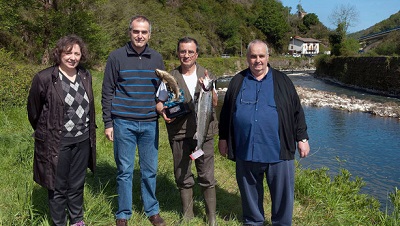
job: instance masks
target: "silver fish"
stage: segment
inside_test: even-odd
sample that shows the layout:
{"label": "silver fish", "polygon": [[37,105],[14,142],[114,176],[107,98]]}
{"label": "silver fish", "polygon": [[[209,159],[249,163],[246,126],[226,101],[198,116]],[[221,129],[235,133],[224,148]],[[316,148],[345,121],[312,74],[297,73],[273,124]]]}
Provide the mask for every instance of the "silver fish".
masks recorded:
{"label": "silver fish", "polygon": [[175,79],[171,74],[166,71],[158,69],[156,69],[155,72],[158,78],[168,86],[170,90],[174,93],[174,97],[172,101],[178,101],[180,97],[180,90],[178,85]]}
{"label": "silver fish", "polygon": [[214,80],[212,80],[207,77],[203,81],[204,87],[201,89],[198,101],[196,117],[197,117],[197,128],[194,137],[197,141],[196,151],[202,150],[204,144],[206,139],[210,123],[212,118],[213,112],[213,96]]}

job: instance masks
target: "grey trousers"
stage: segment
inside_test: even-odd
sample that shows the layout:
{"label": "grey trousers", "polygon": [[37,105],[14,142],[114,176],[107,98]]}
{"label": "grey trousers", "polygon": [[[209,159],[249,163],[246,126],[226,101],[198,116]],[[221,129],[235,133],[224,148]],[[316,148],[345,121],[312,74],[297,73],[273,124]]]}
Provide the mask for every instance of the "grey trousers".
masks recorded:
{"label": "grey trousers", "polygon": [[[190,157],[196,146],[197,142],[196,140],[190,138],[176,141],[174,140],[170,140],[170,144],[172,151],[173,156],[174,168],[175,181],[178,188],[183,189],[190,188],[194,186],[195,182],[194,175],[191,169],[191,165],[193,161]],[[197,173],[197,181],[200,186],[206,188],[215,186],[216,182],[214,175],[214,140],[210,139],[204,143],[203,150],[205,154],[194,160]]]}

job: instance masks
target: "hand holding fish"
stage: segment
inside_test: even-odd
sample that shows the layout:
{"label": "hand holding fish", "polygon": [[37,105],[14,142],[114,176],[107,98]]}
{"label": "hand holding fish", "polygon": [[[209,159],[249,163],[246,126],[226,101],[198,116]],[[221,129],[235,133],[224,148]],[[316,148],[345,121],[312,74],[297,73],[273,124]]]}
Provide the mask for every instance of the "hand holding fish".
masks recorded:
{"label": "hand holding fish", "polygon": [[211,87],[209,83],[213,83],[215,82],[214,81],[210,79],[209,75],[207,70],[205,70],[205,74],[204,78],[202,77],[199,78],[199,82],[201,86],[204,91],[209,91],[210,87],[214,89],[212,95],[212,99],[213,107],[217,107],[218,101],[218,97],[216,92],[214,88],[214,84]]}
{"label": "hand holding fish", "polygon": [[201,86],[204,89],[202,90],[208,91],[207,88],[209,84],[209,83],[211,80],[210,78],[207,70],[205,70],[204,77],[200,77],[199,80],[199,82]]}

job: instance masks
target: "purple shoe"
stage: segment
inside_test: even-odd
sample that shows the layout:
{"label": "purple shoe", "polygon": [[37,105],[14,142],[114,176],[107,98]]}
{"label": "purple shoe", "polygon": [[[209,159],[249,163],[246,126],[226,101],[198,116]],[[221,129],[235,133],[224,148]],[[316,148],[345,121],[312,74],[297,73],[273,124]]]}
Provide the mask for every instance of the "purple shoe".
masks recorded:
{"label": "purple shoe", "polygon": [[85,224],[83,220],[80,221],[71,225],[72,226],[85,226]]}

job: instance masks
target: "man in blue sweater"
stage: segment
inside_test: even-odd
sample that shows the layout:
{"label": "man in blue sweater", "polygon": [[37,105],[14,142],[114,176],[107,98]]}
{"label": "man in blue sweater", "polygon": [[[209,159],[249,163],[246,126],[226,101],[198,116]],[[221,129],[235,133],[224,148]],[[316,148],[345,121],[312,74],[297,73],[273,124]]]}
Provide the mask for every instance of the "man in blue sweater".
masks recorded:
{"label": "man in blue sweater", "polygon": [[105,125],[105,134],[107,139],[114,142],[114,155],[118,172],[117,179],[118,209],[116,213],[116,226],[126,226],[128,221],[132,214],[132,181],[135,159],[136,146],[138,149],[141,176],[141,192],[145,214],[153,225],[160,226],[166,225],[164,221],[159,214],[159,203],[155,196],[156,184],[156,176],[158,164],[158,115],[156,111],[156,99],[155,94],[160,83],[155,73],[155,69],[164,69],[163,59],[159,53],[148,46],[151,33],[151,23],[145,16],[133,16],[129,25],[130,41],[124,46],[112,52],[108,58],[105,70],[102,91],[103,120]]}

